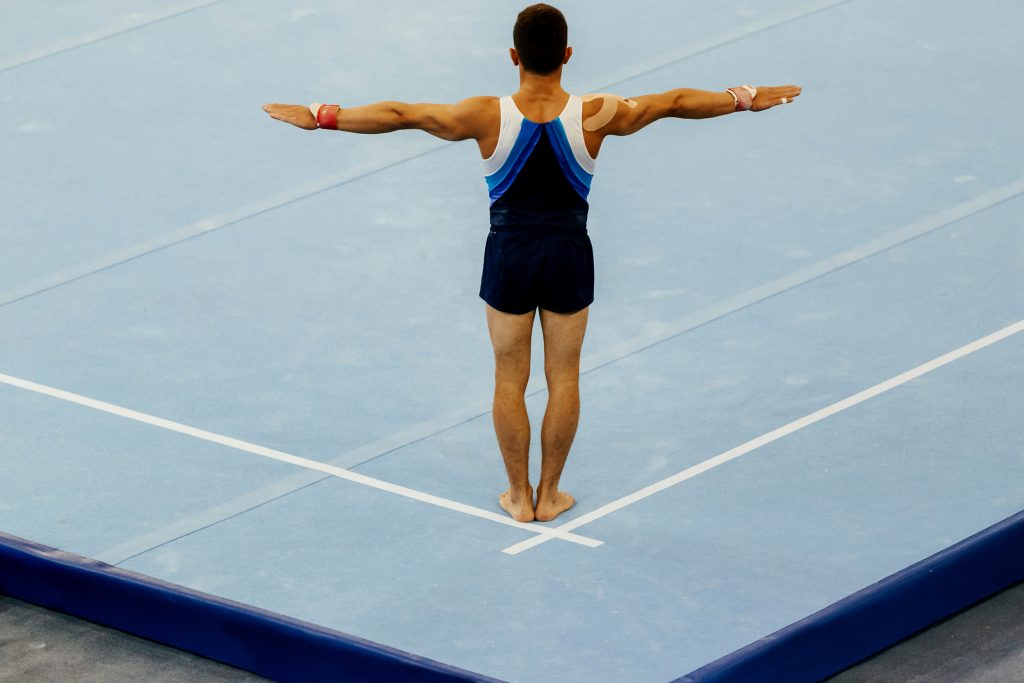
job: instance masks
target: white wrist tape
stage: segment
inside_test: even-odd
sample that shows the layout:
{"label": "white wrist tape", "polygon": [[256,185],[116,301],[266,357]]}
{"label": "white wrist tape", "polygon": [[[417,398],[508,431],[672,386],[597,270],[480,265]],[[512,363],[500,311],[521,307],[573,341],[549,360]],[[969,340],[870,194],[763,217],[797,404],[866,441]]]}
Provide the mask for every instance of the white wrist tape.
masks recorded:
{"label": "white wrist tape", "polygon": [[727,91],[733,95],[735,102],[735,106],[734,111],[746,111],[751,109],[753,101],[757,94],[757,89],[750,85],[744,85],[731,88]]}

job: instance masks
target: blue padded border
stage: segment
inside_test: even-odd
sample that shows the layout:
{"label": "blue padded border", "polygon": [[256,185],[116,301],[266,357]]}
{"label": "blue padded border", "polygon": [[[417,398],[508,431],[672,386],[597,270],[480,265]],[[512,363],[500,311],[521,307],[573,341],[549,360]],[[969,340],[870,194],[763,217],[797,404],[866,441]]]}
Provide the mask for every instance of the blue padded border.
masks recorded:
{"label": "blue padded border", "polygon": [[817,681],[834,674],[979,601],[1024,579],[1024,515],[1022,511],[814,614],[677,679],[676,683],[737,683]]}
{"label": "blue padded border", "polygon": [[0,532],[0,593],[47,607],[230,664],[278,681],[413,681],[417,682],[496,681],[486,677],[369,641],[299,620],[190,589]]}

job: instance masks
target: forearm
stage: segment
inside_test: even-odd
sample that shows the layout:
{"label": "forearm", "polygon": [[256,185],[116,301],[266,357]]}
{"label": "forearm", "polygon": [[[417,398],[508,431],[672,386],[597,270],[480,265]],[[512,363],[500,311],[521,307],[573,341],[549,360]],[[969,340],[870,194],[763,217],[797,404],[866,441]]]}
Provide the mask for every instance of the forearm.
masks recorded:
{"label": "forearm", "polygon": [[716,117],[735,112],[736,100],[728,91],[709,91],[693,89],[681,88],[669,92],[672,98],[671,116],[680,118],[699,119]]}
{"label": "forearm", "polygon": [[356,107],[342,107],[339,113],[337,121],[337,129],[346,132],[370,134],[386,133],[408,128],[410,124],[407,114],[408,104],[395,101],[384,101]]}
{"label": "forearm", "polygon": [[405,128],[411,127],[409,112],[411,105],[399,102],[379,102],[374,104],[349,108],[336,105],[314,103],[308,106],[304,105],[272,103],[263,105],[263,109],[273,118],[307,130],[314,130],[320,127],[358,133],[385,133]]}
{"label": "forearm", "polygon": [[453,105],[420,103],[415,104],[393,101],[384,101],[357,107],[340,107],[336,104],[323,104],[315,102],[308,106],[291,104],[271,103],[263,105],[263,109],[273,118],[307,130],[314,130],[319,127],[357,133],[384,133],[405,129],[419,129],[443,139],[453,141],[479,137],[484,127],[490,125],[490,116],[497,113],[497,97],[476,97],[467,99]]}

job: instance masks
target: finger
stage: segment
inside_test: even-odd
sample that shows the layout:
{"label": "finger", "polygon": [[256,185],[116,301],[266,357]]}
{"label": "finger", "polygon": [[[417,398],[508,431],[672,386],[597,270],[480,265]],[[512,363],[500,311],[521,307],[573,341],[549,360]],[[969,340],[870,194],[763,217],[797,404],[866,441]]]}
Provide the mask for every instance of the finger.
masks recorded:
{"label": "finger", "polygon": [[790,90],[779,89],[770,93],[768,101],[772,103],[772,106],[776,106],[780,104],[787,104],[792,103],[797,96],[799,96],[799,92],[790,91]]}
{"label": "finger", "polygon": [[765,94],[774,97],[781,97],[783,96],[791,98],[798,96],[802,91],[801,86],[789,85],[784,86],[764,87]]}

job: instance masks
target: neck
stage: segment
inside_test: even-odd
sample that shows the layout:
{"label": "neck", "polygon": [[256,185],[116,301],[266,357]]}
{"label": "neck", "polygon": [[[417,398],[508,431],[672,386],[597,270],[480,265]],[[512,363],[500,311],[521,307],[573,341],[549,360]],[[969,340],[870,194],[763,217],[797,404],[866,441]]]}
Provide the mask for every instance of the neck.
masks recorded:
{"label": "neck", "polygon": [[519,70],[520,80],[520,93],[543,96],[544,95],[556,95],[564,93],[560,80],[562,71],[561,67],[551,74],[541,75],[528,72],[520,66]]}

